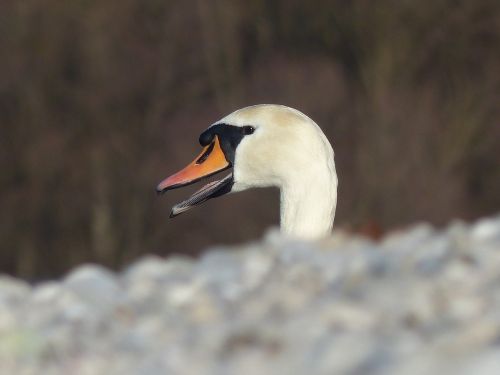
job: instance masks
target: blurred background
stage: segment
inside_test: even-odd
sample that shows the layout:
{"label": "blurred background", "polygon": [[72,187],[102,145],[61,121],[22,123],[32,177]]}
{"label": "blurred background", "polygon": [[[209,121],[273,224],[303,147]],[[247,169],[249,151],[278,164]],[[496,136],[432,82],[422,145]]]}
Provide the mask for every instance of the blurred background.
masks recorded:
{"label": "blurred background", "polygon": [[315,120],[333,143],[340,182],[336,226],[356,230],[370,224],[386,230],[424,220],[440,225],[454,218],[470,219],[500,211],[500,2],[496,0],[463,1],[367,0],[306,2],[295,0],[266,1],[194,0],[0,0],[0,271],[33,280],[57,277],[79,263],[92,261],[119,269],[144,253],[193,255],[216,243],[235,243],[259,238],[268,226],[279,224],[279,191],[271,189],[249,191],[213,200],[173,220],[168,219],[171,206],[189,195],[197,186],[156,197],[154,188],[160,180],[189,163],[199,151],[198,135],[210,124],[239,107],[260,103],[277,103],[295,107]]}

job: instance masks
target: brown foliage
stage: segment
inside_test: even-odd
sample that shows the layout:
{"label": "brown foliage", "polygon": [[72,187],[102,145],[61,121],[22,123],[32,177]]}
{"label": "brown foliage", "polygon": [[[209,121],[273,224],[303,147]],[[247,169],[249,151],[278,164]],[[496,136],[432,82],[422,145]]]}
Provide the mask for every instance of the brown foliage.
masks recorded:
{"label": "brown foliage", "polygon": [[198,150],[197,136],[209,124],[238,107],[263,102],[280,103],[296,107],[317,120],[334,144],[340,182],[337,224],[360,226],[376,217],[376,224],[385,228],[424,219],[440,223],[455,217],[470,218],[498,211],[500,204],[500,167],[498,147],[500,136],[500,3],[494,0],[470,1],[439,0],[431,2],[407,1],[256,1],[250,2],[186,0],[1,1],[0,5],[0,203],[0,270],[29,278],[52,277],[83,261],[94,261],[117,267],[145,253],[196,252],[213,243],[251,240],[279,219],[276,191],[257,191],[221,198],[168,222],[169,207],[189,192],[173,192],[160,200],[153,194],[157,181],[187,163]]}

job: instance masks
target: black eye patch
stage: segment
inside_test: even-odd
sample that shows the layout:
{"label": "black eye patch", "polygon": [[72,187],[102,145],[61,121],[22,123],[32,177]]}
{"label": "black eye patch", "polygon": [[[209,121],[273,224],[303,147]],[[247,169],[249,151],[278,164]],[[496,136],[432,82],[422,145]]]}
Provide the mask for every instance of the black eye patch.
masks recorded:
{"label": "black eye patch", "polygon": [[[225,124],[217,124],[212,126],[202,133],[199,138],[199,142],[202,146],[206,146],[213,142],[215,135],[218,136],[221,147],[228,162],[234,165],[234,161],[236,148],[246,134],[247,135],[252,134],[256,129],[252,126],[245,126],[241,127]],[[204,156],[203,154],[200,159]]]}
{"label": "black eye patch", "polygon": [[249,135],[254,133],[255,132],[255,128],[252,126],[243,126],[242,129],[245,135]]}
{"label": "black eye patch", "polygon": [[210,131],[212,129],[208,129],[202,133],[199,137],[199,142],[202,146],[206,146],[210,144],[213,141],[215,134],[214,132]]}

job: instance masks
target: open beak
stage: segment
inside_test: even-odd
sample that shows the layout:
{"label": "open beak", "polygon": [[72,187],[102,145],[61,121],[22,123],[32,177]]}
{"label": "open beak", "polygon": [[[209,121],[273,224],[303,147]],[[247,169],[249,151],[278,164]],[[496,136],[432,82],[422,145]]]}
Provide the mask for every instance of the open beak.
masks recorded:
{"label": "open beak", "polygon": [[[160,182],[156,189],[157,193],[161,194],[167,191],[189,185],[227,169],[231,167],[231,163],[227,161],[224,153],[221,147],[217,134],[212,143],[205,147],[195,160],[183,169]],[[187,210],[210,199],[230,192],[233,184],[233,177],[231,173],[221,180],[214,181],[204,186],[186,200],[174,206],[169,217],[174,217]]]}

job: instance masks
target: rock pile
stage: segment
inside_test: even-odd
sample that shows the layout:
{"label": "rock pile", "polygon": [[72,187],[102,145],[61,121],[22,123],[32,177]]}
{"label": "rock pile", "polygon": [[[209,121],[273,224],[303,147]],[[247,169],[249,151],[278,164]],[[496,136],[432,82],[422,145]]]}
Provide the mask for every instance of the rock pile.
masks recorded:
{"label": "rock pile", "polygon": [[292,242],[272,232],[261,242],[240,246],[211,248],[199,259],[146,257],[118,274],[96,265],[82,265],[62,280],[32,286],[7,276],[0,277],[0,374],[303,374],[500,374],[500,220],[500,216],[468,225],[457,221],[441,231],[424,224],[387,236],[377,243],[340,232],[319,243]]}

